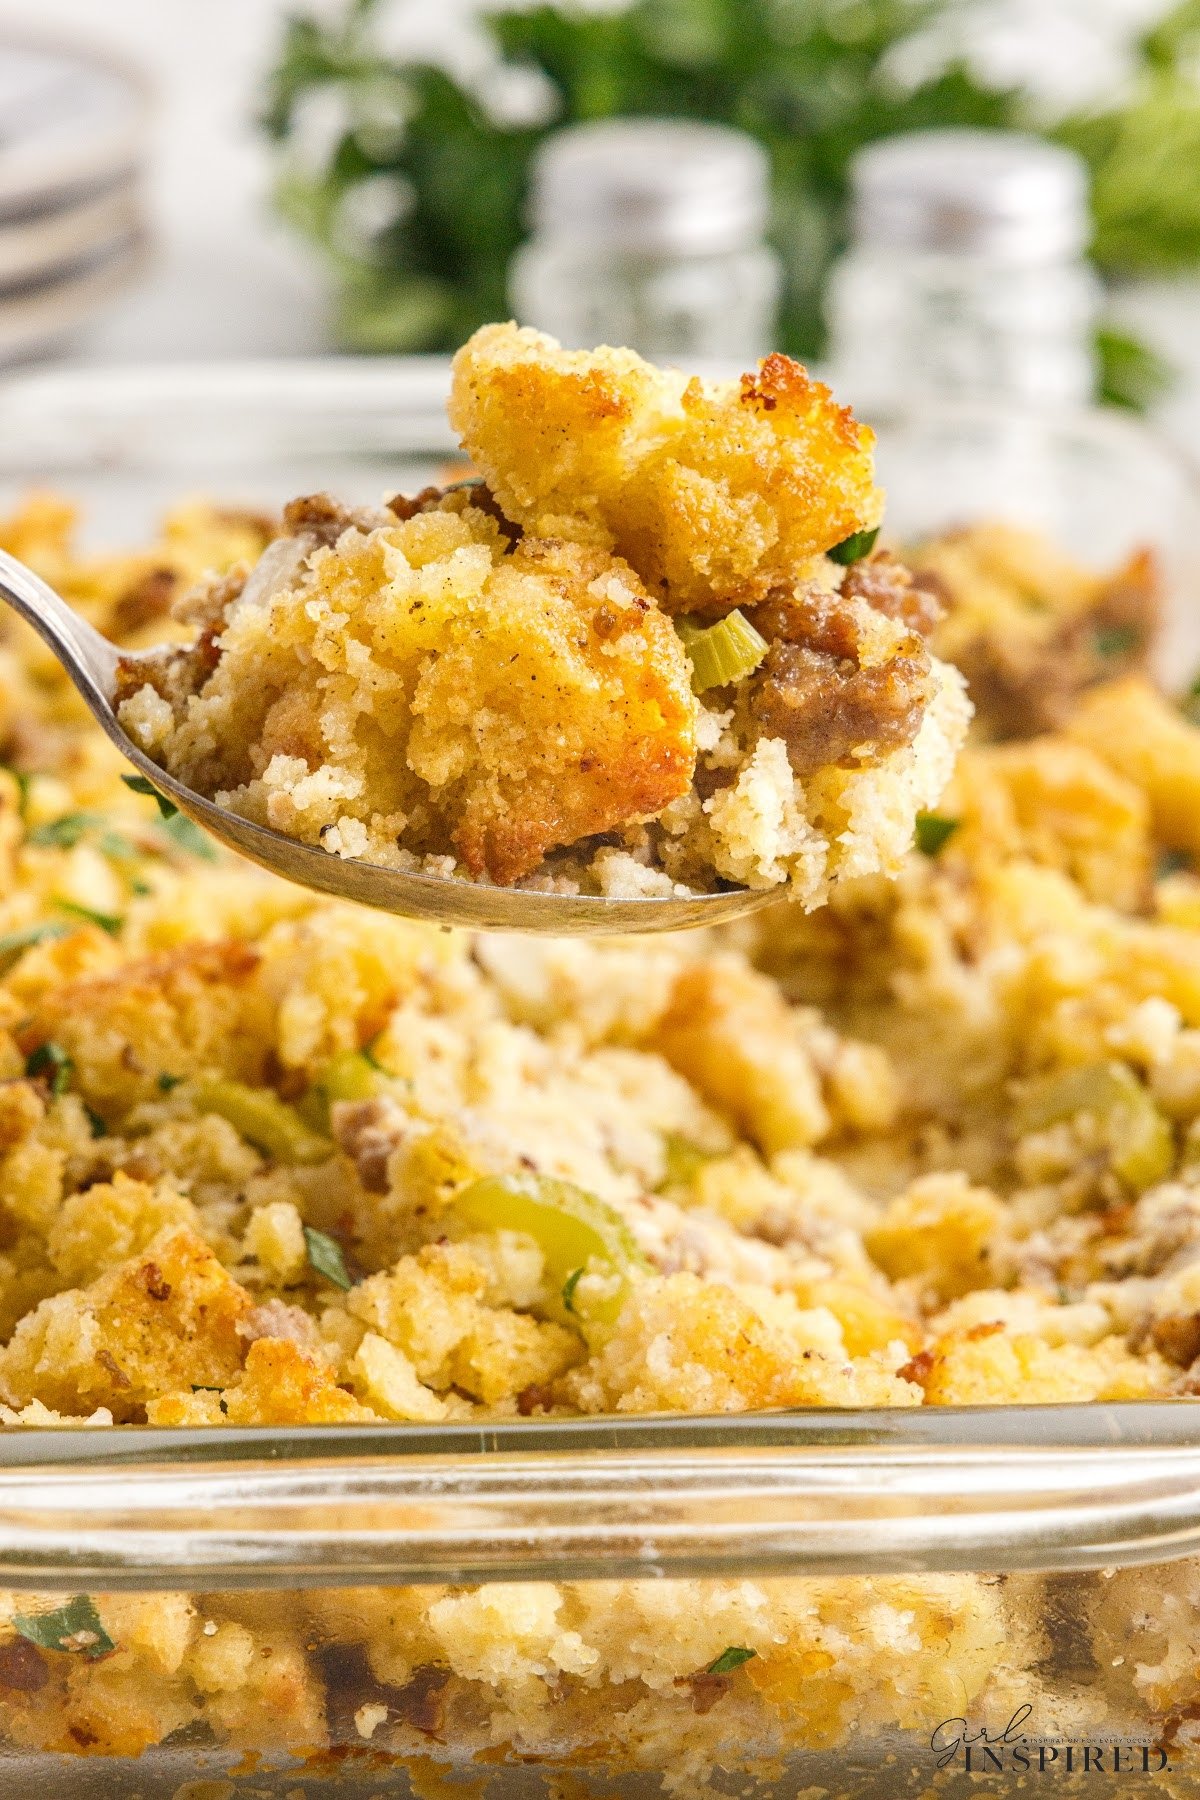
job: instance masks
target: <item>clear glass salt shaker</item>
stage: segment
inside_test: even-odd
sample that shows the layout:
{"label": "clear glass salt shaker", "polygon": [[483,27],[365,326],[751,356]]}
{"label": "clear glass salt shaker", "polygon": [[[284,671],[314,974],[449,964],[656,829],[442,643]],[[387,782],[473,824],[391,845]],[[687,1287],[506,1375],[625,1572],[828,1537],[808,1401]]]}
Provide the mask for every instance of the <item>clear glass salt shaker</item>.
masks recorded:
{"label": "clear glass salt shaker", "polygon": [[901,135],[867,147],[852,163],[852,243],[832,274],[827,300],[834,385],[866,413],[902,406],[923,396],[992,398],[1041,407],[1088,403],[1095,390],[1093,335],[1102,292],[1085,254],[1090,231],[1086,169],[1072,152],[1023,134],[980,130],[939,130]]}
{"label": "clear glass salt shaker", "polygon": [[714,358],[750,363],[772,350],[782,274],[777,257],[764,240],[770,202],[768,161],[762,147],[748,135],[725,127],[680,120],[622,119],[568,127],[546,140],[534,162],[530,207],[533,235],[517,252],[509,272],[509,298],[519,322],[549,331],[568,347],[583,348],[602,343],[628,346],[653,359]]}

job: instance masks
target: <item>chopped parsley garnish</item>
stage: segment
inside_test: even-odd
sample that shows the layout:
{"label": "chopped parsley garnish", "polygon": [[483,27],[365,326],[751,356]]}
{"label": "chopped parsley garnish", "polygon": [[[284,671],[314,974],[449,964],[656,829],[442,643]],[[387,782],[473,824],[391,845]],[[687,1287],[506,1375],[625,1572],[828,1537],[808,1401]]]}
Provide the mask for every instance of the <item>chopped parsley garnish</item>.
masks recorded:
{"label": "chopped parsley garnish", "polygon": [[88,1595],[77,1595],[54,1611],[29,1615],[15,1614],[11,1622],[19,1634],[44,1650],[83,1655],[91,1661],[111,1653],[117,1648],[101,1622],[93,1602]]}
{"label": "chopped parsley garnish", "polygon": [[112,830],[105,830],[98,839],[96,847],[109,859],[118,862],[129,862],[137,859],[139,853],[135,845],[122,833]]}
{"label": "chopped parsley garnish", "polygon": [[826,554],[830,559],[846,567],[868,555],[874,547],[879,534],[879,527],[852,534],[828,550]]}
{"label": "chopped parsley garnish", "polygon": [[303,1231],[310,1265],[332,1283],[343,1290],[351,1289],[353,1283],[346,1269],[342,1249],[332,1237],[305,1224]]}
{"label": "chopped parsley garnish", "polygon": [[102,912],[71,900],[56,898],[52,903],[57,909],[98,927],[111,935],[117,935],[123,927],[124,921],[122,916]]}
{"label": "chopped parsley garnish", "polygon": [[664,1136],[664,1174],[663,1185],[690,1186],[702,1168],[716,1156],[717,1152],[707,1150],[683,1133],[667,1132]]}
{"label": "chopped parsley garnish", "polygon": [[147,797],[152,797],[156,802],[163,820],[169,820],[177,815],[178,810],[174,804],[160,792],[149,779],[139,774],[134,775],[123,774],[120,779],[131,791]]}
{"label": "chopped parsley garnish", "polygon": [[931,813],[922,812],[917,814],[915,825],[915,845],[922,853],[931,858],[937,856],[946,843],[962,823],[959,819]]}
{"label": "chopped parsley garnish", "polygon": [[584,1266],[580,1266],[572,1271],[568,1276],[562,1288],[562,1301],[565,1309],[569,1312],[574,1312],[574,1293],[580,1279],[584,1272]]}
{"label": "chopped parsley garnish", "polygon": [[1182,872],[1189,872],[1192,867],[1192,860],[1188,853],[1176,850],[1166,850],[1160,854],[1157,860],[1155,875],[1156,880],[1161,880]]}
{"label": "chopped parsley garnish", "polygon": [[103,823],[102,815],[87,811],[77,811],[63,815],[36,828],[27,834],[26,842],[32,846],[65,849],[74,848],[87,833]]}
{"label": "chopped parsley garnish", "polygon": [[161,1092],[166,1093],[170,1092],[183,1081],[184,1077],[166,1072],[161,1072],[157,1078],[157,1085]]}
{"label": "chopped parsley garnish", "polygon": [[43,922],[16,929],[0,936],[0,970],[8,968],[24,950],[40,943],[58,939],[68,934],[70,928],[62,923]]}
{"label": "chopped parsley garnish", "polygon": [[84,1110],[89,1122],[93,1138],[102,1138],[106,1136],[108,1130],[106,1122],[102,1116],[85,1102]]}
{"label": "chopped parsley garnish", "polygon": [[15,768],[11,765],[6,763],[0,763],[0,768],[10,775],[17,784],[19,811],[23,817],[27,801],[31,777],[26,773]]}
{"label": "chopped parsley garnish", "polygon": [[159,830],[174,843],[177,848],[192,856],[208,861],[215,861],[219,858],[217,848],[207,834],[188,817],[174,809],[157,822]]}
{"label": "chopped parsley garnish", "polygon": [[1094,641],[1096,653],[1102,658],[1108,660],[1127,655],[1137,649],[1141,641],[1141,634],[1136,627],[1129,625],[1113,625],[1100,628],[1096,631]]}
{"label": "chopped parsley garnish", "polygon": [[47,1041],[37,1048],[29,1057],[26,1063],[26,1075],[33,1078],[44,1077],[48,1080],[52,1093],[57,1096],[63,1094],[69,1086],[74,1065],[68,1053],[58,1043]]}
{"label": "chopped parsley garnish", "polygon": [[726,1675],[757,1656],[757,1651],[752,1648],[737,1646],[729,1646],[704,1670],[707,1675]]}

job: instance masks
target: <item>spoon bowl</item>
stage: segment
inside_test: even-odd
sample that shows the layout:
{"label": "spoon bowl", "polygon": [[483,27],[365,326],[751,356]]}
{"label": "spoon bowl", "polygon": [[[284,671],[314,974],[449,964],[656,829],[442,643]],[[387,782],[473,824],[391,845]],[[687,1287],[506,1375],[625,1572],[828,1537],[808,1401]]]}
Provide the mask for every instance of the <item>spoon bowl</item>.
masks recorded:
{"label": "spoon bowl", "polygon": [[708,894],[620,899],[498,887],[459,879],[399,871],[334,855],[247,820],[187,788],[138,748],[121,728],[114,706],[118,667],[155,658],[157,651],[124,652],[101,635],[43,580],[13,556],[0,551],[0,597],[36,631],[57,658],[107,736],[127,760],[184,814],[229,848],[292,883],[398,915],[452,926],[557,935],[606,935],[685,930],[724,922],[754,910],[777,895],[740,887]]}

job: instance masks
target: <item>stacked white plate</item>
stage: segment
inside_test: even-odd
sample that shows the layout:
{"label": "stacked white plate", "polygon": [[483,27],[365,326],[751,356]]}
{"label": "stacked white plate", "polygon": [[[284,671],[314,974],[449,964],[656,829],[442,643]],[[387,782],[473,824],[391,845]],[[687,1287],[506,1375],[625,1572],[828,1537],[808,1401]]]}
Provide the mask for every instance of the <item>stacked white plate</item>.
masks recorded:
{"label": "stacked white plate", "polygon": [[145,258],[146,226],[142,192],[150,107],[147,84],[137,73],[94,52],[19,37],[0,31],[0,361],[9,362],[49,346],[80,324],[134,278]]}

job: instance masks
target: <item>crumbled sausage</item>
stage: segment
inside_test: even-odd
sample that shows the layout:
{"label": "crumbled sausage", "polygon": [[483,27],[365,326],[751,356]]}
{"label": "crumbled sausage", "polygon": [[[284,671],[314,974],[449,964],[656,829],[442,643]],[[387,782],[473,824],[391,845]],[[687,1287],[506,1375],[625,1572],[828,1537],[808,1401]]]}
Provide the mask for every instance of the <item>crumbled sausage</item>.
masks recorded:
{"label": "crumbled sausage", "polygon": [[408,1116],[392,1098],[387,1095],[361,1101],[338,1102],[331,1110],[331,1125],[336,1142],[356,1164],[361,1182],[368,1192],[385,1193],[388,1187],[387,1172],[390,1155],[411,1132],[411,1122]]}
{"label": "crumbled sausage", "polygon": [[166,1281],[159,1266],[151,1260],[144,1265],[143,1278],[146,1291],[151,1298],[157,1301],[164,1302],[169,1299],[172,1291],[170,1284]]}
{"label": "crumbled sausage", "polygon": [[854,611],[839,595],[812,590],[777,596],[750,611],[749,618],[771,645],[760,669],[745,686],[743,704],[758,735],[783,739],[793,771],[802,777],[821,768],[867,757],[873,760],[911,743],[919,728],[927,700],[930,661],[922,640],[914,634],[905,638],[890,657],[870,667],[861,667],[859,627]]}
{"label": "crumbled sausage", "polygon": [[946,609],[940,583],[934,575],[918,579],[890,552],[879,551],[853,564],[847,572],[841,591],[845,597],[862,599],[874,608],[925,637],[941,621]]}
{"label": "crumbled sausage", "polygon": [[313,538],[318,544],[332,547],[347,530],[354,528],[369,531],[388,521],[387,517],[371,509],[349,507],[338,501],[327,492],[298,497],[286,505],[283,514],[283,532],[288,536]]}
{"label": "crumbled sausage", "polygon": [[49,1679],[48,1665],[36,1645],[22,1637],[16,1637],[0,1645],[0,1689],[16,1692],[31,1693],[39,1691]]}
{"label": "crumbled sausage", "polygon": [[276,1297],[255,1306],[236,1326],[237,1335],[251,1343],[263,1338],[287,1340],[305,1349],[314,1349],[320,1346],[320,1335],[312,1316],[299,1306],[287,1304]]}

